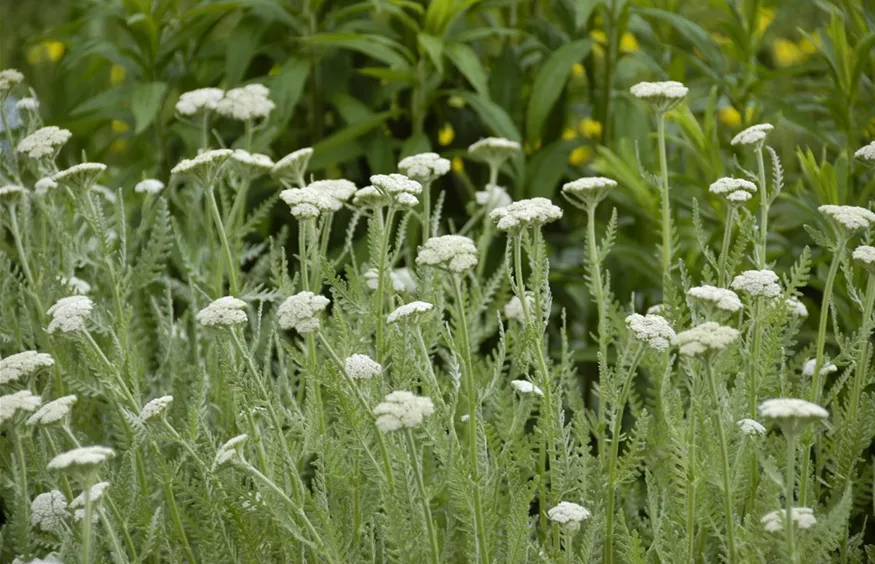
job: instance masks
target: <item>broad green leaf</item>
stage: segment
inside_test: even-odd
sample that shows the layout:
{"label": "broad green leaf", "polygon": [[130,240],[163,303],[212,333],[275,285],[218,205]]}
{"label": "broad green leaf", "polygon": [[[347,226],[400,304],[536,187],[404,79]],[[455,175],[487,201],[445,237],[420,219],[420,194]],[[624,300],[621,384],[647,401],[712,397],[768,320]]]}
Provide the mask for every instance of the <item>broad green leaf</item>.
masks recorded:
{"label": "broad green leaf", "polygon": [[332,46],[357,51],[392,66],[403,68],[408,67],[408,61],[401,53],[373,36],[341,33],[329,33],[314,35],[303,39],[305,42]]}
{"label": "broad green leaf", "polygon": [[419,44],[427,54],[437,69],[439,73],[443,74],[443,55],[444,47],[443,42],[441,39],[425,33],[419,33],[417,37]]}
{"label": "broad green leaf", "polygon": [[432,148],[428,136],[424,134],[418,134],[420,135],[410,137],[403,143],[399,158],[403,158],[408,156],[431,151]]}
{"label": "broad green leaf", "polygon": [[444,51],[454,65],[466,78],[478,93],[484,96],[488,97],[488,84],[486,74],[476,53],[471,47],[462,43],[450,43],[445,46]]}
{"label": "broad green leaf", "polygon": [[520,142],[521,136],[512,119],[502,107],[496,104],[486,97],[478,94],[466,91],[446,91],[447,96],[457,96],[461,98],[473,108],[478,114],[486,127],[494,135]]}
{"label": "broad green leaf", "polygon": [[[392,111],[386,111],[372,116],[364,120],[355,123],[322,140],[313,146],[314,154],[312,168],[317,169],[333,163],[349,160],[348,156],[342,151],[335,151],[347,146],[350,142],[354,141],[368,132],[380,126],[396,113]],[[339,160],[332,162],[329,157]]]}
{"label": "broad green leaf", "polygon": [[718,48],[711,36],[702,27],[690,20],[680,15],[659,9],[651,8],[636,8],[636,12],[642,16],[657,19],[665,22],[673,27],[686,39],[693,43],[711,63],[715,64],[723,60]]}
{"label": "broad green leaf", "polygon": [[233,41],[228,41],[225,46],[226,56],[225,74],[228,87],[236,86],[243,78],[252,58],[258,50],[263,27],[258,25],[242,25],[235,29]]}
{"label": "broad green leaf", "polygon": [[525,191],[526,197],[539,197],[552,198],[555,194],[559,183],[566,171],[569,148],[567,143],[561,139],[546,146],[530,158],[526,171]]}
{"label": "broad green leaf", "polygon": [[599,5],[604,4],[604,0],[575,0],[574,4],[575,12],[575,28],[580,29],[586,22],[595,8]]}
{"label": "broad green leaf", "polygon": [[573,64],[585,57],[591,46],[591,40],[578,40],[562,46],[547,59],[541,67],[534,81],[526,115],[526,137],[530,143],[534,143],[540,138],[544,124],[553,106],[563,91]]}
{"label": "broad green leaf", "polygon": [[138,134],[145,130],[152,122],[160,109],[165,94],[167,90],[167,84],[163,82],[150,82],[136,85],[132,93],[131,107],[134,118],[135,126],[135,133]]}
{"label": "broad green leaf", "polygon": [[294,109],[304,89],[310,70],[310,61],[306,59],[291,59],[284,64],[272,81],[271,88],[271,96],[277,107],[275,118],[282,122],[286,122],[293,115]]}

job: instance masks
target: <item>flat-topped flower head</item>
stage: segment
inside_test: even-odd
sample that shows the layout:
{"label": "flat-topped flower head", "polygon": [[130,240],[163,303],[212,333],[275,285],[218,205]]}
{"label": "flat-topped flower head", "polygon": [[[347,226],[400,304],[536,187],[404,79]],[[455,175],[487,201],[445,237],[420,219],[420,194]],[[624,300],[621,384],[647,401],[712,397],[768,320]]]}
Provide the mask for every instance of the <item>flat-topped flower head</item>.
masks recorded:
{"label": "flat-topped flower head", "polygon": [[58,187],[58,183],[54,181],[51,177],[43,177],[37,181],[34,185],[34,191],[37,196],[42,196],[48,193],[49,191]]}
{"label": "flat-topped flower head", "polygon": [[331,302],[328,298],[309,291],[302,291],[286,299],[279,307],[277,311],[279,326],[283,329],[293,329],[302,334],[312,333],[321,327],[320,315]]}
{"label": "flat-topped flower head", "polygon": [[212,302],[196,314],[196,319],[203,325],[207,327],[228,327],[236,325],[245,324],[248,320],[246,309],[246,302],[232,296],[225,296]]}
{"label": "flat-topped flower head", "polygon": [[31,350],[14,354],[4,358],[0,359],[0,384],[5,384],[17,381],[23,377],[27,377],[33,374],[42,368],[54,366],[54,360],[51,355]]}
{"label": "flat-topped flower head", "polygon": [[24,154],[33,159],[53,158],[66,142],[73,136],[69,130],[60,128],[56,126],[47,126],[38,129],[21,140],[16,147],[17,151]]}
{"label": "flat-topped flower head", "polygon": [[[803,507],[792,507],[790,515],[791,519],[799,529],[808,529],[818,522],[817,521],[811,508]],[[777,532],[782,530],[786,514],[786,510],[782,509],[773,511],[765,515],[761,519],[764,529],[768,532]]]}
{"label": "flat-topped flower head", "polygon": [[488,184],[483,191],[479,191],[475,193],[475,201],[479,206],[486,207],[487,211],[506,206],[511,204],[513,200],[504,187],[493,184]]}
{"label": "flat-topped flower head", "polygon": [[91,285],[86,281],[74,276],[58,276],[57,281],[63,286],[71,290],[76,294],[82,295],[87,294],[91,291]]}
{"label": "flat-topped flower head", "polygon": [[743,307],[739,297],[734,291],[709,285],[696,286],[687,291],[688,296],[702,303],[720,310],[733,313],[738,311]]}
{"label": "flat-topped flower head", "polygon": [[617,186],[617,182],[612,179],[604,177],[582,177],[563,185],[562,190],[563,196],[571,203],[577,207],[585,209],[589,206],[596,205],[601,202],[609,191]]}
{"label": "flat-topped flower head", "polygon": [[875,247],[866,245],[856,247],[852,254],[852,258],[859,263],[862,267],[868,271],[870,275],[875,275]]}
{"label": "flat-topped flower head", "polygon": [[269,98],[270,90],[261,84],[251,84],[240,88],[235,88],[227,91],[221,100],[216,103],[216,111],[221,115],[235,120],[244,121],[267,118],[276,105]]}
{"label": "flat-topped flower head", "polygon": [[215,149],[203,152],[191,159],[184,159],[171,169],[171,174],[178,176],[189,176],[208,182],[219,172],[226,161],[230,158],[233,153],[232,149]]}
{"label": "flat-topped flower head", "polygon": [[97,180],[102,173],[108,168],[104,163],[85,162],[70,167],[53,175],[52,179],[59,184],[65,184],[71,187],[85,190],[94,187]]}
{"label": "flat-topped flower head", "polygon": [[48,334],[52,334],[56,331],[67,333],[84,330],[87,319],[93,310],[94,304],[92,300],[86,296],[80,295],[75,295],[60,299],[52,306],[48,309],[47,314],[53,316],[47,329]]}
{"label": "flat-topped flower head", "polygon": [[416,260],[418,265],[438,268],[459,274],[466,272],[473,268],[478,263],[478,254],[476,246],[470,238],[458,235],[444,235],[437,237],[433,237],[429,239],[419,248]]}
{"label": "flat-topped flower head", "polygon": [[0,71],[0,100],[2,100],[17,86],[22,83],[24,79],[24,75],[16,69],[5,69]]}
{"label": "flat-topped flower head", "polygon": [[768,133],[774,129],[773,125],[766,123],[751,126],[740,132],[731,140],[731,145],[736,146],[740,145],[745,146],[753,146],[756,148],[761,148],[766,138]]}
{"label": "flat-topped flower head", "polygon": [[387,317],[387,323],[391,324],[397,322],[404,320],[409,320],[418,321],[423,316],[432,310],[434,306],[428,302],[420,301],[414,301],[400,306],[390,313]]}
{"label": "flat-topped flower head", "polygon": [[75,448],[56,456],[48,463],[47,468],[51,470],[59,470],[72,469],[86,471],[90,470],[112,458],[115,454],[114,450],[108,447],[100,446],[87,446]]}
{"label": "flat-topped flower head", "polygon": [[798,298],[790,296],[785,302],[787,308],[791,315],[801,318],[805,318],[809,315],[807,307]]}
{"label": "flat-topped flower head", "polygon": [[310,219],[316,218],[325,213],[332,213],[341,209],[343,203],[338,200],[327,193],[312,188],[309,186],[304,188],[294,188],[283,190],[280,194],[280,198],[289,205],[291,215],[299,220]]}
{"label": "flat-topped flower head", "polygon": [[21,412],[25,413],[34,411],[41,405],[42,401],[40,397],[27,390],[22,390],[11,394],[0,396],[0,424],[13,418],[17,412]]}
{"label": "flat-topped flower head", "polygon": [[864,164],[869,167],[875,168],[875,141],[871,141],[868,145],[863,146],[854,153],[854,156]]}
{"label": "flat-topped flower head", "polygon": [[166,395],[154,399],[146,403],[140,410],[140,420],[145,422],[158,417],[163,417],[171,403],[173,402],[173,395]]}
{"label": "flat-topped flower head", "polygon": [[351,181],[344,179],[327,179],[312,182],[306,186],[306,188],[330,196],[342,204],[348,201],[356,193],[357,189],[356,185]]}
{"label": "flat-topped flower head", "polygon": [[68,516],[66,498],[62,492],[58,490],[51,490],[51,491],[39,494],[33,500],[31,504],[31,524],[41,530],[47,532],[57,534],[61,534],[64,529],[64,522]]}
{"label": "flat-topped flower head", "polygon": [[664,81],[660,82],[641,82],[631,87],[630,91],[632,95],[649,103],[657,113],[665,113],[679,105],[684,99],[688,93],[689,89],[681,83],[676,81]]}
{"label": "flat-topped flower head", "polygon": [[153,195],[160,193],[165,188],[165,184],[158,179],[143,179],[134,186],[135,193],[143,193]]}
{"label": "flat-topped flower head", "polygon": [[534,198],[516,201],[507,206],[495,209],[490,212],[490,219],[495,221],[498,229],[504,231],[515,231],[530,227],[537,227],[560,219],[563,214],[562,209],[554,204],[547,198],[536,197]]}
{"label": "flat-topped flower head", "polygon": [[225,94],[224,90],[217,88],[203,88],[190,91],[182,94],[175,106],[176,110],[180,115],[187,116],[191,116],[203,112],[216,110],[218,103],[221,101]]}
{"label": "flat-topped flower head", "polygon": [[775,298],[781,294],[781,288],[777,283],[779,279],[775,271],[767,270],[748,270],[736,276],[731,283],[729,287],[754,297]]}
{"label": "flat-topped flower head", "polygon": [[577,530],[582,522],[591,517],[591,512],[581,505],[572,502],[562,501],[554,507],[548,510],[547,515],[549,519],[558,523],[562,526],[570,530]]}
{"label": "flat-topped flower head", "polygon": [[665,318],[661,316],[653,314],[643,315],[635,313],[626,317],[626,323],[627,327],[634,337],[640,342],[653,350],[661,352],[667,350],[670,346],[672,339],[676,336],[675,332]]}
{"label": "flat-topped flower head", "polygon": [[543,396],[544,394],[541,388],[530,382],[525,380],[511,380],[511,386],[519,393],[524,395],[533,394],[539,396]]}
{"label": "flat-topped flower head", "polygon": [[390,203],[391,199],[374,186],[367,186],[357,190],[354,195],[352,200],[354,205],[364,208],[369,208],[374,209],[384,207]]}
{"label": "flat-topped flower head", "polygon": [[422,185],[418,181],[413,180],[402,174],[393,173],[388,175],[379,174],[370,176],[371,185],[380,192],[387,198],[387,202],[403,207],[409,208],[414,206],[419,203],[417,196],[422,193]]}
{"label": "flat-topped flower head", "polygon": [[299,187],[303,187],[305,183],[305,174],[313,153],[313,147],[307,147],[297,150],[285,156],[274,164],[272,171],[273,176],[279,179],[288,179],[299,183]]}
{"label": "flat-topped flower head", "polygon": [[434,413],[434,404],[430,398],[417,396],[407,390],[397,390],[385,396],[384,400],[373,409],[373,413],[377,416],[376,425],[381,432],[385,433],[404,428],[413,428],[421,424],[424,418]]}
{"label": "flat-topped flower head", "polygon": [[25,192],[24,188],[18,185],[12,184],[7,184],[5,185],[0,185],[0,204],[7,202],[15,203]]}
{"label": "flat-topped flower head", "polygon": [[422,184],[427,184],[448,173],[451,167],[451,163],[448,159],[442,158],[439,154],[432,152],[426,152],[404,158],[398,163],[398,167],[402,174]]}
{"label": "flat-topped flower head", "polygon": [[[396,292],[406,292],[411,293],[415,291],[417,286],[410,269],[405,267],[394,269],[388,273],[392,287]],[[365,282],[368,288],[374,290],[378,290],[379,280],[379,274],[377,268],[371,268],[364,273]]]}
{"label": "flat-topped flower head", "polygon": [[16,557],[12,562],[12,564],[64,564],[60,559],[57,552],[51,552],[42,558],[36,557],[25,562],[20,557]]}
{"label": "flat-topped flower head", "polygon": [[249,435],[246,434],[241,434],[230,439],[226,442],[218,449],[212,465],[213,470],[229,461],[242,452],[242,448]]}
{"label": "flat-topped flower head", "polygon": [[672,345],[677,346],[682,355],[694,357],[722,351],[737,340],[739,336],[739,330],[709,321],[677,334],[672,340]]}
{"label": "flat-topped flower head", "polygon": [[522,148],[520,143],[505,138],[493,137],[490,137],[481,139],[469,146],[468,151],[471,156],[486,162],[492,167],[496,169],[500,168],[505,160],[521,152]]}
{"label": "flat-topped flower head", "polygon": [[765,427],[753,419],[745,418],[735,422],[743,434],[751,436],[752,435],[763,435],[766,431]]}
{"label": "flat-topped flower head", "polygon": [[526,321],[525,311],[533,311],[535,304],[535,300],[534,296],[531,292],[527,292],[525,296],[526,300],[526,309],[524,310],[522,301],[518,296],[514,296],[505,304],[504,309],[505,316],[510,320],[515,320],[521,323],[525,323]]}
{"label": "flat-topped flower head", "polygon": [[665,308],[663,304],[656,304],[651,306],[646,310],[646,314],[654,314],[661,315],[665,312]]}
{"label": "flat-topped flower head", "polygon": [[38,425],[49,426],[61,422],[66,418],[78,398],[74,395],[68,395],[49,402],[43,405],[37,410],[26,420],[26,424],[31,426]]}
{"label": "flat-topped flower head", "polygon": [[817,209],[823,214],[834,221],[839,226],[851,232],[861,231],[875,225],[875,214],[870,209],[855,206],[837,205],[822,205]]}
{"label": "flat-topped flower head", "polygon": [[[92,485],[88,491],[90,502],[93,503],[98,502],[103,496],[110,485],[110,482],[106,481],[102,481]],[[84,491],[71,501],[70,508],[85,507],[85,493]]]}
{"label": "flat-topped flower head", "polygon": [[238,166],[237,168],[252,176],[269,173],[274,166],[273,160],[267,155],[258,153],[254,153],[241,149],[235,149],[231,155],[231,161]]}
{"label": "flat-topped flower head", "polygon": [[[802,365],[802,375],[808,377],[814,376],[816,365],[816,359],[809,359]],[[838,371],[838,367],[832,363],[824,362],[820,370],[820,375],[825,376]]]}
{"label": "flat-topped flower head", "polygon": [[375,361],[365,354],[353,354],[345,359],[345,370],[349,377],[353,379],[367,380],[373,378],[382,374],[383,369],[382,365]]}
{"label": "flat-topped flower head", "polygon": [[712,183],[709,188],[709,191],[724,198],[729,203],[735,205],[740,205],[745,203],[750,200],[757,191],[756,185],[748,180],[729,177],[723,177]]}
{"label": "flat-topped flower head", "polygon": [[25,97],[17,101],[15,107],[20,112],[31,112],[35,114],[39,111],[40,106],[39,102],[36,98],[30,97]]}
{"label": "flat-topped flower head", "polygon": [[825,420],[829,415],[826,409],[814,403],[802,399],[792,398],[776,398],[766,400],[761,403],[759,407],[759,413],[761,417],[775,420],[782,424],[803,424],[823,420]]}

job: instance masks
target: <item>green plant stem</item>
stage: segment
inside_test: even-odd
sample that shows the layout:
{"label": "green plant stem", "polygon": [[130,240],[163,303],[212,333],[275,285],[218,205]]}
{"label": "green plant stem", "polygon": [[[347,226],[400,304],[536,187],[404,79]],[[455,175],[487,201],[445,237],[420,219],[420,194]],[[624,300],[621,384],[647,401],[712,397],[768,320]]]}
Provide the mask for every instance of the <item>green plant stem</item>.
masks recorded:
{"label": "green plant stem", "polygon": [[377,216],[381,218],[381,242],[380,255],[378,261],[378,281],[376,294],[377,310],[376,344],[377,362],[383,363],[385,359],[384,348],[385,348],[384,339],[385,326],[384,313],[385,301],[384,299],[386,280],[389,276],[387,272],[389,242],[390,242],[392,226],[395,212],[394,207],[389,207],[386,216],[385,222],[382,221],[382,215]]}
{"label": "green plant stem", "polygon": [[209,147],[209,113],[210,113],[208,109],[204,109],[202,116],[201,129],[201,150],[206,151]]}
{"label": "green plant stem", "polygon": [[406,428],[404,433],[406,440],[415,474],[417,487],[421,502],[423,512],[429,537],[431,560],[433,564],[439,564],[441,560],[436,532],[424,483],[423,475],[416,448],[414,437],[410,428]]}
{"label": "green plant stem", "polygon": [[622,422],[629,391],[639,364],[645,352],[645,345],[639,345],[627,372],[621,392],[617,402],[611,441],[611,449],[608,464],[608,486],[606,510],[606,520],[604,554],[604,563],[612,564],[614,560],[613,548],[614,544],[613,532],[614,520],[614,508],[616,481],[616,469],[618,458],[620,440],[622,429]]}
{"label": "green plant stem", "polygon": [[719,261],[718,277],[719,283],[719,287],[724,288],[731,274],[727,272],[727,265],[732,232],[735,219],[736,211],[735,205],[729,205],[724,233]]}
{"label": "green plant stem", "polygon": [[[824,362],[824,353],[830,305],[836,276],[848,239],[841,233],[837,241],[824,289],[821,307],[816,345],[816,352],[814,372],[812,376],[812,387],[810,391],[811,402],[820,403],[822,388],[822,377],[821,372]],[[802,458],[799,493],[800,504],[806,507],[807,499],[807,480],[810,462],[811,441],[805,441],[807,444]]]}
{"label": "green plant stem", "polygon": [[[604,296],[604,289],[601,272],[601,263],[599,259],[599,251],[595,231],[595,214],[596,204],[592,203],[587,205],[587,224],[588,247],[590,274],[592,279],[591,288],[597,308],[598,319],[597,324],[599,347],[599,367],[603,363],[607,366],[608,342],[605,334],[607,326],[606,319],[606,306]],[[598,427],[599,439],[597,445],[599,455],[604,453],[604,443],[603,439],[606,427],[604,403],[600,401],[598,411]]]}
{"label": "green plant stem", "polygon": [[760,250],[758,260],[760,269],[766,269],[766,263],[767,242],[768,230],[768,217],[770,204],[766,179],[764,160],[762,146],[756,150],[758,169],[758,175],[760,187],[760,195],[761,199],[760,206],[761,210],[760,233]]}
{"label": "green plant stem", "polygon": [[[696,503],[697,483],[694,477],[694,472],[688,472],[689,487],[687,488],[686,511],[686,530],[688,554],[690,562],[695,562],[695,544],[696,536],[695,532],[696,524]],[[690,428],[688,432],[688,458],[690,467],[694,469],[696,464],[696,433],[697,421],[694,408],[691,404],[690,410],[691,418]]]}
{"label": "green plant stem", "polygon": [[479,480],[480,469],[478,459],[476,414],[477,394],[474,377],[470,346],[470,338],[468,333],[466,309],[459,275],[453,275],[453,284],[458,314],[459,330],[465,369],[465,385],[468,397],[468,424],[469,462],[471,466],[471,477],[473,485],[473,494],[475,510],[475,523],[477,534],[479,558],[483,564],[488,564],[490,560],[483,516]]}
{"label": "green plant stem", "polygon": [[92,536],[93,504],[90,493],[90,490],[94,482],[94,477],[93,473],[89,473],[83,483],[84,509],[84,517],[82,521],[81,558],[81,564],[90,564],[92,561]]}
{"label": "green plant stem", "polygon": [[225,256],[225,260],[227,264],[230,289],[230,294],[237,297],[239,289],[236,272],[236,266],[231,248],[228,241],[224,226],[215,196],[214,190],[211,185],[207,190],[211,213],[218,232]]}
{"label": "green plant stem", "polygon": [[735,522],[733,514],[733,500],[731,486],[731,473],[726,436],[723,421],[721,406],[717,386],[710,359],[706,359],[702,362],[705,371],[714,404],[712,414],[718,434],[721,455],[723,486],[723,499],[727,533],[728,559],[730,563],[737,562],[735,543]]}
{"label": "green plant stem", "polygon": [[[792,517],[793,497],[795,481],[796,437],[796,432],[785,433],[787,444],[787,456],[785,480],[785,507],[784,528],[786,532],[787,547],[789,560],[792,564],[798,562],[798,555],[796,554],[795,539],[795,526]],[[801,483],[805,482],[804,475]]]}
{"label": "green plant stem", "polygon": [[[848,420],[856,423],[860,397],[865,384],[869,345],[869,336],[872,330],[867,330],[862,337],[860,351],[857,359],[853,384],[850,399],[850,404],[848,414]],[[867,327],[871,322],[873,311],[873,306],[875,306],[875,275],[869,273],[868,278],[863,310],[863,327]]]}
{"label": "green plant stem", "polygon": [[[172,490],[170,477],[165,468],[161,465],[162,479],[164,492],[170,512],[173,525],[182,544],[183,549],[190,564],[196,564],[198,561],[195,557],[191,547],[180,516],[179,508]],[[162,455],[153,439],[150,443],[153,451],[158,460],[162,460]]]}
{"label": "green plant stem", "polygon": [[421,225],[422,231],[422,238],[421,240],[423,244],[431,237],[431,192],[430,193],[431,182],[426,182],[422,184],[422,190],[421,199],[423,206]]}
{"label": "green plant stem", "polygon": [[662,256],[663,276],[664,280],[670,279],[671,274],[672,256],[671,229],[670,192],[668,177],[665,130],[665,113],[661,112],[657,114],[658,138],[659,154],[661,181],[662,187],[661,193],[662,227]]}
{"label": "green plant stem", "polygon": [[312,220],[308,219],[302,219],[298,221],[299,230],[298,245],[299,247],[298,252],[300,279],[303,291],[309,291],[310,287],[308,267],[307,238],[308,228],[308,223]]}
{"label": "green plant stem", "polygon": [[40,299],[36,281],[29,265],[28,256],[24,248],[17,218],[17,206],[12,205],[9,209],[10,225],[15,245],[20,258],[20,263],[23,270],[41,317],[45,314],[45,310]]}
{"label": "green plant stem", "polygon": [[21,528],[21,532],[25,542],[24,550],[25,555],[29,555],[30,547],[30,499],[28,490],[27,467],[21,437],[16,428],[12,427],[11,432],[18,475],[20,492],[16,500],[23,511],[23,519],[15,524]]}
{"label": "green plant stem", "polygon": [[757,394],[759,382],[758,374],[760,363],[760,359],[763,329],[761,317],[763,306],[763,297],[757,297],[754,307],[753,316],[753,335],[752,350],[749,361],[749,379],[747,384],[748,388],[749,404],[749,417],[756,420],[757,412]]}
{"label": "green plant stem", "polygon": [[106,513],[100,506],[97,510],[100,521],[101,521],[106,529],[105,537],[108,538],[112,552],[115,556],[116,562],[124,563],[129,562],[129,560],[120,543],[118,537],[112,524],[112,521]]}

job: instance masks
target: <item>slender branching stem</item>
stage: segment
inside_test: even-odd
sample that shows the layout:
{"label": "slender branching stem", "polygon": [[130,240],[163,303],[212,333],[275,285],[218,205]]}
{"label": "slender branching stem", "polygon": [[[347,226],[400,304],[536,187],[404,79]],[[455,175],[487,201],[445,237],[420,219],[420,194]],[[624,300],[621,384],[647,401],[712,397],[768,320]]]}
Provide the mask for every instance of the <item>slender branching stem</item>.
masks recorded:
{"label": "slender branching stem", "polygon": [[729,205],[727,212],[727,216],[719,260],[718,277],[719,287],[725,287],[731,275],[727,270],[727,265],[732,233],[736,214],[736,209],[735,205]]}
{"label": "slender branching stem", "polygon": [[436,530],[431,513],[429,501],[425,487],[422,470],[419,459],[413,434],[411,428],[406,428],[404,433],[408,448],[416,479],[416,483],[426,524],[427,532],[429,537],[430,551],[432,564],[437,564],[441,561]]}
{"label": "slender branching stem", "polygon": [[[595,215],[596,203],[589,203],[586,208],[588,220],[587,229],[587,246],[589,267],[591,279],[592,300],[596,303],[598,319],[597,324],[599,352],[599,365],[607,365],[608,357],[607,321],[606,316],[607,304],[605,303],[604,288],[601,271],[600,250],[596,239],[595,228]],[[606,428],[605,417],[605,407],[600,400],[598,408],[598,426],[599,440],[597,444],[598,452],[603,455],[605,448],[603,439]]]}
{"label": "slender branching stem", "polygon": [[661,203],[662,219],[661,223],[662,231],[662,253],[663,279],[669,280],[671,275],[672,255],[671,228],[670,195],[670,189],[668,177],[668,170],[666,150],[666,142],[665,123],[666,117],[664,112],[659,112],[657,116],[659,156],[661,180]]}
{"label": "slender branching stem", "polygon": [[231,295],[238,296],[239,290],[236,272],[237,268],[221,216],[215,196],[215,190],[211,185],[207,190],[210,210],[212,217],[217,229],[227,265],[230,290]]}
{"label": "slender branching stem", "polygon": [[[788,561],[795,564],[798,560],[795,543],[795,526],[792,516],[792,511],[794,498],[796,449],[797,437],[795,432],[788,432],[785,428],[785,436],[787,443],[787,451],[785,475],[785,505],[784,528],[786,532],[786,536],[788,556]],[[805,481],[803,475],[802,484]]]}
{"label": "slender branching stem", "polygon": [[702,362],[713,400],[713,417],[718,436],[720,448],[722,468],[724,516],[726,521],[728,558],[730,563],[737,562],[735,536],[735,523],[733,506],[732,479],[726,435],[723,420],[723,411],[721,407],[721,402],[712,365],[712,359],[706,359]]}
{"label": "slender branching stem", "polygon": [[[385,331],[385,322],[384,317],[386,282],[389,275],[387,271],[388,265],[388,261],[389,247],[395,211],[394,207],[390,206],[386,214],[385,222],[381,222],[381,243],[380,254],[378,258],[378,274],[376,296],[377,314],[376,343],[377,361],[382,363],[384,361],[385,351],[384,335]],[[383,218],[380,214],[378,217]]]}
{"label": "slender branching stem", "polygon": [[93,503],[90,490],[94,482],[94,476],[93,472],[88,472],[83,481],[84,511],[84,517],[82,520],[81,549],[81,564],[90,564],[92,561],[92,538],[93,516]]}
{"label": "slender branching stem", "polygon": [[763,147],[759,146],[756,151],[757,159],[759,184],[761,201],[760,204],[761,215],[760,228],[760,237],[758,257],[758,264],[760,269],[765,269],[767,262],[767,256],[768,218],[770,202],[766,177],[763,153]]}

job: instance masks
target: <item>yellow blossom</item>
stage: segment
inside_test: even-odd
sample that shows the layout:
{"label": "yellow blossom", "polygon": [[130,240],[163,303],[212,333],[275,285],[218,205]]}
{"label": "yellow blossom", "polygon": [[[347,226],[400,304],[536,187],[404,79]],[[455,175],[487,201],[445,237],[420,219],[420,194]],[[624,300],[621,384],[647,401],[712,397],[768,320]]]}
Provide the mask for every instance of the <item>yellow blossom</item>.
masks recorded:
{"label": "yellow blossom", "polygon": [[125,68],[118,64],[113,64],[110,70],[110,84],[113,86],[117,86],[123,83],[125,79],[126,73]]}
{"label": "yellow blossom", "polygon": [[602,125],[599,121],[588,118],[583,118],[578,124],[578,129],[583,136],[589,138],[596,138],[602,136]]}
{"label": "yellow blossom", "polygon": [[542,144],[541,139],[536,139],[534,143],[525,142],[523,147],[526,154],[530,155],[536,152],[541,148]]}
{"label": "yellow blossom", "polygon": [[457,156],[452,158],[451,163],[452,169],[455,173],[460,174],[464,171],[464,160],[460,157]]}
{"label": "yellow blossom", "polygon": [[581,79],[585,77],[585,69],[583,65],[579,63],[574,63],[572,67],[571,73],[573,78],[577,79]]}
{"label": "yellow blossom", "polygon": [[280,64],[276,63],[274,63],[268,73],[268,76],[275,76],[280,72],[281,68],[282,68]]}
{"label": "yellow blossom", "polygon": [[803,61],[805,57],[801,50],[793,41],[783,38],[777,38],[772,45],[772,55],[775,62],[779,67],[788,67],[799,63]]}
{"label": "yellow blossom", "polygon": [[61,59],[65,51],[65,47],[63,43],[58,41],[48,41],[43,44],[45,47],[48,57],[52,62],[56,62]]}
{"label": "yellow blossom", "polygon": [[448,97],[447,102],[450,107],[457,108],[465,108],[466,104],[465,100],[459,96],[455,95]]}
{"label": "yellow blossom", "polygon": [[815,35],[815,42],[806,37],[801,40],[797,43],[797,46],[802,53],[806,55],[810,55],[816,53],[818,49],[819,37]]}
{"label": "yellow blossom", "polygon": [[757,30],[761,35],[769,27],[775,18],[775,13],[773,9],[769,8],[762,8],[758,15],[757,26]]}
{"label": "yellow blossom", "polygon": [[627,54],[636,52],[639,48],[637,40],[635,36],[629,32],[625,32],[621,38],[620,43],[620,51]]}
{"label": "yellow blossom", "polygon": [[589,33],[589,37],[597,43],[602,44],[607,44],[607,36],[604,31],[599,29],[595,29]]}
{"label": "yellow blossom", "polygon": [[127,147],[127,143],[128,143],[126,139],[117,139],[111,143],[110,147],[110,151],[116,153],[121,153],[125,151]]}
{"label": "yellow blossom", "polygon": [[562,140],[571,140],[575,139],[578,135],[576,129],[571,127],[564,128],[562,135]]}
{"label": "yellow blossom", "polygon": [[118,133],[118,134],[127,132],[130,128],[126,122],[118,120],[112,120],[111,125],[111,129],[113,133]]}
{"label": "yellow blossom", "polygon": [[26,56],[26,60],[33,65],[39,64],[47,61],[56,62],[61,59],[65,51],[65,47],[63,43],[58,41],[44,41],[28,49]]}
{"label": "yellow blossom", "polygon": [[726,106],[718,109],[718,116],[720,121],[724,124],[730,127],[736,127],[741,124],[741,114],[737,109],[731,106]]}
{"label": "yellow blossom", "polygon": [[588,146],[581,146],[574,149],[569,153],[568,162],[573,166],[578,166],[589,161],[592,157],[592,149]]}
{"label": "yellow blossom", "polygon": [[438,141],[439,145],[444,146],[450,145],[453,141],[455,137],[455,132],[453,126],[448,122],[441,127],[438,133]]}

